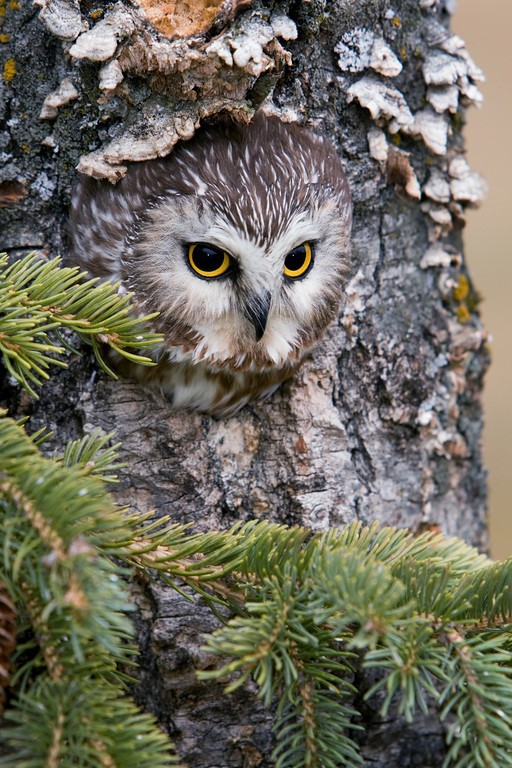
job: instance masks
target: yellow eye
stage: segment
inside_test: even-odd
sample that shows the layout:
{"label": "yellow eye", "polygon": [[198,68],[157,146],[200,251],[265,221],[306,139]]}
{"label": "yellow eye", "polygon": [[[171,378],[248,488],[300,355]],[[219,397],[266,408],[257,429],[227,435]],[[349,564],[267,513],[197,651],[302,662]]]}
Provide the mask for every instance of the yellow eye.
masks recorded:
{"label": "yellow eye", "polygon": [[188,246],[188,260],[191,267],[196,274],[204,278],[216,278],[225,275],[231,267],[231,261],[229,255],[221,249],[213,245],[202,243],[195,243]]}
{"label": "yellow eye", "polygon": [[304,277],[313,264],[313,254],[312,247],[308,241],[291,250],[286,256],[284,264],[284,275],[289,278],[294,279]]}

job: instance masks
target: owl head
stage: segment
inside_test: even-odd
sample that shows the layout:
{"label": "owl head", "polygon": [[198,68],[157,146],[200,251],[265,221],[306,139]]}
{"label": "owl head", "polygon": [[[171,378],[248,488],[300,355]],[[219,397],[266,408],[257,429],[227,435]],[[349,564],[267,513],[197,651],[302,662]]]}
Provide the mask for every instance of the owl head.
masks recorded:
{"label": "owl head", "polygon": [[254,394],[269,391],[290,374],[336,314],[348,273],[351,206],[349,189],[339,157],[330,141],[300,127],[259,112],[249,125],[219,125],[201,128],[190,141],[180,143],[167,158],[132,165],[117,186],[83,177],[72,196],[71,231],[72,259],[94,275],[119,280],[132,294],[142,313],[160,312],[155,324],[166,340],[163,345],[151,353],[160,365],[159,385],[181,403],[211,411],[214,398],[194,398],[191,392],[215,385],[224,391],[251,386]]}
{"label": "owl head", "polygon": [[[148,206],[138,214],[121,257],[119,276],[145,311],[160,310],[158,325],[166,338],[166,347],[179,361],[184,355],[215,369],[252,370],[280,367],[298,361],[319,337],[336,312],[347,274],[351,210],[349,190],[339,157],[330,142],[308,131],[262,114],[246,127],[213,127],[202,130],[191,141],[181,144],[169,158],[145,164],[144,178],[137,181],[144,189]],[[131,182],[130,175],[120,183],[125,189]],[[150,201],[146,190],[154,188]]]}

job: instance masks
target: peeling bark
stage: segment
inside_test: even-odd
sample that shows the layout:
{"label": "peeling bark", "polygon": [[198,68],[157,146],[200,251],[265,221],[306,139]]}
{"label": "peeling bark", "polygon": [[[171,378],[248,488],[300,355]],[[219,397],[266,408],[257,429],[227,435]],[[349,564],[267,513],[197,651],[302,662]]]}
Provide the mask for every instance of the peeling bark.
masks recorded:
{"label": "peeling bark", "polygon": [[[127,381],[112,381],[96,369],[87,352],[54,377],[35,404],[4,376],[1,398],[15,416],[30,415],[33,430],[44,424],[54,431],[51,449],[96,427],[117,431],[126,463],[115,498],[143,512],[150,508],[205,531],[257,517],[321,529],[359,519],[420,529],[435,527],[485,548],[485,474],[480,453],[482,377],[487,364],[486,337],[477,313],[478,298],[464,264],[461,235],[466,206],[479,204],[485,185],[466,163],[461,132],[467,106],[481,101],[477,85],[481,75],[461,40],[449,32],[449,0],[376,0],[189,4],[217,10],[190,32],[152,26],[140,2],[119,2],[106,8],[67,0],[39,0],[39,7],[7,2],[0,32],[3,77],[0,95],[0,247],[16,257],[36,248],[44,257],[66,252],[63,228],[75,168],[116,182],[128,163],[167,154],[178,140],[190,137],[201,122],[226,110],[244,121],[262,104],[285,119],[297,119],[332,137],[342,154],[354,197],[353,270],[339,318],[299,373],[270,398],[225,421],[171,410],[162,398]],[[194,607],[160,585],[133,585],[139,603],[142,661],[139,700],[157,714],[190,766],[268,766],[271,743],[269,716],[248,691],[224,698],[219,687],[196,682],[193,669],[211,664],[200,649],[202,633],[212,628],[214,619],[198,602]],[[399,718],[381,723],[375,710],[360,709],[367,732],[361,745],[367,762],[377,766],[436,766],[442,762],[442,731],[428,719],[406,728]]]}

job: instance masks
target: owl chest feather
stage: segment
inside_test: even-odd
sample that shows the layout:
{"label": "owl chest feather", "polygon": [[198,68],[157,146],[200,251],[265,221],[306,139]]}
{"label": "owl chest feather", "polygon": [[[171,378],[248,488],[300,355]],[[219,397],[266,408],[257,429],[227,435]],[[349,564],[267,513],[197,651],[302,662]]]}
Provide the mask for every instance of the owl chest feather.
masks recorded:
{"label": "owl chest feather", "polygon": [[[205,364],[199,363],[192,364],[188,361],[171,362],[167,359],[150,368],[143,368],[139,366],[130,366],[130,370],[124,372],[133,375],[140,381],[163,394],[172,404],[174,408],[195,410],[219,417],[232,416],[249,402],[270,396],[282,382],[291,376],[296,366],[288,365],[278,368],[269,368],[263,371],[219,369],[215,370]],[[119,361],[118,367],[124,368],[123,361]]]}

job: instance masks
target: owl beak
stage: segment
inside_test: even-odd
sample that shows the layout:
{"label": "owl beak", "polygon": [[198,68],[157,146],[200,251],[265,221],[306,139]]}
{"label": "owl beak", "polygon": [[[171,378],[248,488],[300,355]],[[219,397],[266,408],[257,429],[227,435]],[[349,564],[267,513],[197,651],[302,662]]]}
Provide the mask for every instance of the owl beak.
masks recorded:
{"label": "owl beak", "polygon": [[271,294],[267,290],[260,294],[250,294],[245,310],[245,315],[254,326],[256,333],[256,342],[260,341],[265,331],[271,303]]}

